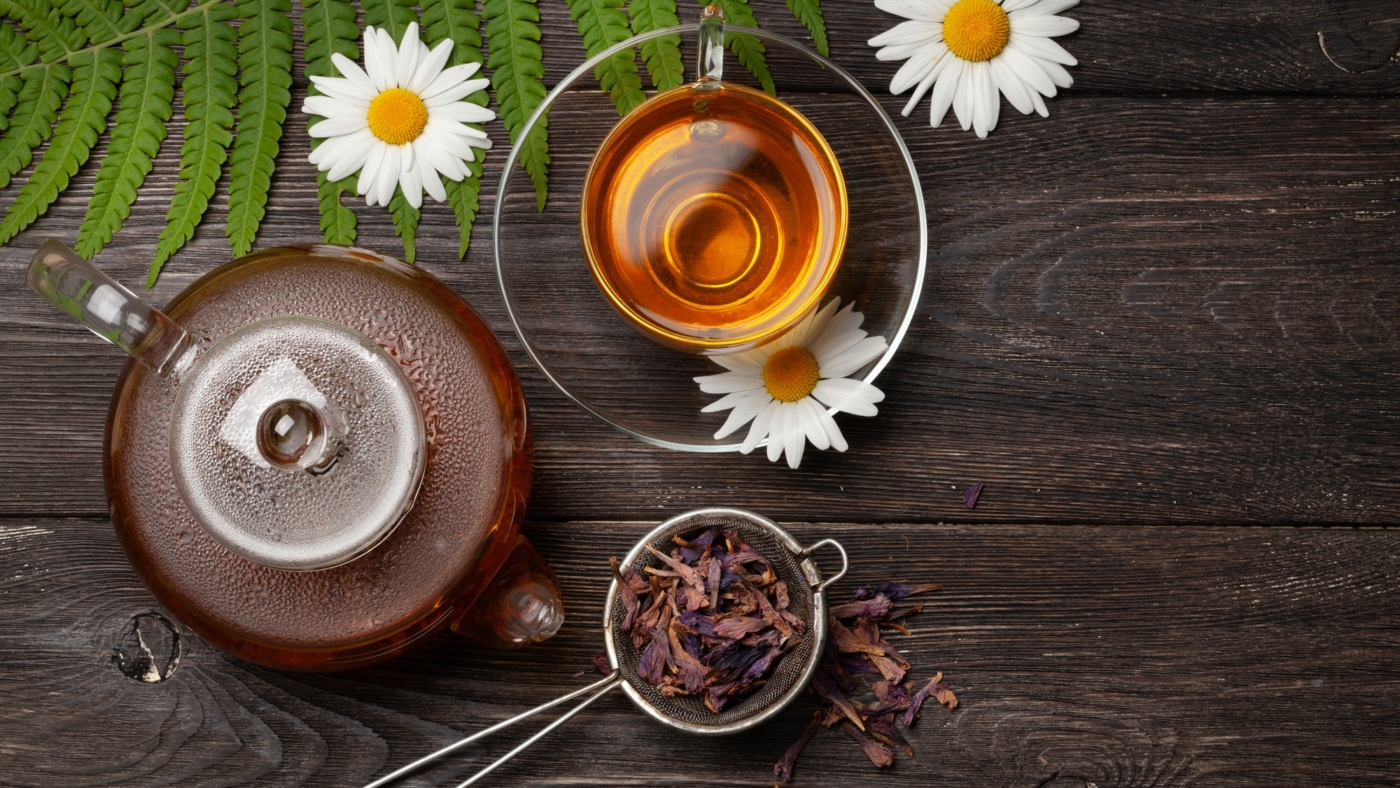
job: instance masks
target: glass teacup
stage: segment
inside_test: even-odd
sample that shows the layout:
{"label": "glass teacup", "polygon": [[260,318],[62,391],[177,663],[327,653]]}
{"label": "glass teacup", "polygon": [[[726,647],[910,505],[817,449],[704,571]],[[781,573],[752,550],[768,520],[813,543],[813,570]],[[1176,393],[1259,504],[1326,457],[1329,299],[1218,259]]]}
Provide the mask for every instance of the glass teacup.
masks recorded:
{"label": "glass teacup", "polygon": [[598,287],[617,312],[642,334],[671,348],[710,355],[746,351],[780,336],[818,306],[836,271],[845,244],[848,216],[845,182],[834,152],[816,127],[793,107],[760,91],[722,81],[724,25],[717,7],[707,7],[700,28],[702,74],[696,83],[665,91],[633,110],[611,131],[594,156],[582,190],[580,220],[584,252]]}

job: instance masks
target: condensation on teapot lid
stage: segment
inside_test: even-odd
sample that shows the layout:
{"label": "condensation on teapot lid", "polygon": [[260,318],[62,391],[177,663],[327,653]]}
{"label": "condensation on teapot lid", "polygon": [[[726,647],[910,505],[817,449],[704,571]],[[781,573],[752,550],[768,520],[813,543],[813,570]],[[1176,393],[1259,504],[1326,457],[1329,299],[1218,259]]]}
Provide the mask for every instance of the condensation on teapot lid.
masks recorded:
{"label": "condensation on teapot lid", "polygon": [[232,552],[257,563],[288,570],[321,569],[345,563],[367,552],[389,535],[414,503],[425,465],[424,421],[413,389],[396,362],[362,334],[327,320],[293,316],[262,319],[236,330],[205,351],[183,377],[172,415],[170,438],[176,484],[194,516],[208,533]]}

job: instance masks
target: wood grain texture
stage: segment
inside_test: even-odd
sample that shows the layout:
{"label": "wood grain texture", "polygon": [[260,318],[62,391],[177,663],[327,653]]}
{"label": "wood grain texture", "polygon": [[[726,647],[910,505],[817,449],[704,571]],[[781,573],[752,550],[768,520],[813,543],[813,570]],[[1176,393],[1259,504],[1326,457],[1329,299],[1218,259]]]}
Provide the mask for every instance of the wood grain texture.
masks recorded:
{"label": "wood grain texture", "polygon": [[[780,517],[933,522],[967,516],[958,492],[978,479],[989,483],[975,516],[980,521],[1393,523],[1400,512],[1400,426],[1393,393],[1400,364],[1400,271],[1396,263],[1400,196],[1400,111],[1394,102],[1320,97],[1178,98],[1068,96],[1058,100],[1050,120],[1011,118],[988,139],[901,123],[923,178],[932,236],[928,283],[912,332],[880,384],[889,395],[878,419],[842,419],[853,448],[845,455],[811,452],[798,473],[754,457],[686,455],[643,446],[590,419],[560,395],[521,353],[505,314],[490,262],[489,229],[481,233],[466,262],[457,262],[451,210],[429,204],[419,234],[420,261],[470,300],[514,354],[534,416],[539,471],[531,515],[540,519],[634,517],[669,508],[717,504],[748,506]],[[106,512],[100,478],[100,432],[121,357],[20,286],[29,251],[48,235],[72,236],[91,180],[91,168],[36,227],[0,252],[0,360],[0,514],[95,515]],[[316,207],[304,136],[290,135],[283,149],[261,245],[316,240],[305,219]],[[121,281],[140,283],[177,167],[166,151],[125,229],[97,261]],[[152,296],[160,303],[229,255],[219,229],[221,202],[189,248],[173,260]],[[400,248],[385,212],[358,207],[362,245],[391,252]],[[553,154],[561,162],[582,160],[589,151],[556,134]],[[489,216],[503,151],[490,157],[484,209]],[[617,377],[620,395],[635,396],[625,375]]]}
{"label": "wood grain texture", "polygon": [[[795,525],[802,541],[835,536],[851,551],[853,570],[835,591],[842,598],[857,584],[894,577],[945,583],[896,644],[916,666],[916,678],[942,669],[962,700],[957,712],[931,708],[911,731],[916,755],[878,773],[840,731],[822,731],[798,764],[798,786],[1258,786],[1390,786],[1400,766],[1400,606],[1400,532],[1275,528]],[[379,668],[336,675],[277,674],[224,658],[185,632],[179,666],[160,684],[128,678],[114,655],[133,616],[151,612],[151,603],[124,562],[107,522],[28,519],[0,525],[0,727],[0,782],[8,786],[170,785],[353,786],[467,733],[592,680],[609,556],[623,553],[650,525],[643,522],[533,524],[529,535],[558,570],[570,616],[563,632],[547,644],[512,654],[481,652],[448,635]],[[605,699],[493,780],[495,785],[761,785],[810,715],[810,698],[742,741],[697,739],[659,727],[619,697]],[[447,786],[509,745],[500,739],[411,784]]]}

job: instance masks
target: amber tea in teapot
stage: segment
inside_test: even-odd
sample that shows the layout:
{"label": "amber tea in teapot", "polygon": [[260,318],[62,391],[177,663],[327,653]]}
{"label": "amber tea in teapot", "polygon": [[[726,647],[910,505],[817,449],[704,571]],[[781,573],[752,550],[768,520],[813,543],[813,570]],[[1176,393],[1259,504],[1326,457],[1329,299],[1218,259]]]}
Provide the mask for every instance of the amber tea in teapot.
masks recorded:
{"label": "amber tea in teapot", "polygon": [[835,273],[845,244],[848,211],[844,181],[835,155],[816,127],[795,109],[765,93],[719,79],[718,65],[723,34],[719,19],[706,18],[701,27],[702,77],[697,83],[663,92],[632,111],[611,131],[598,150],[586,178],[580,205],[583,246],[596,283],[616,310],[643,334],[673,348],[702,353],[740,352],[777,337],[817,306]]}

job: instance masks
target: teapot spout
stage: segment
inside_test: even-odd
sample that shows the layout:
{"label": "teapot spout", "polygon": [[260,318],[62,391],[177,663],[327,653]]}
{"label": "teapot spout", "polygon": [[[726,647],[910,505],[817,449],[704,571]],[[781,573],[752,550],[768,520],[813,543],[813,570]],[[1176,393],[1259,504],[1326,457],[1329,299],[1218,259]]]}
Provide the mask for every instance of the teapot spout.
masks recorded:
{"label": "teapot spout", "polygon": [[116,345],[162,377],[169,377],[187,368],[196,353],[193,338],[175,322],[105,274],[56,239],[50,239],[39,248],[28,267],[27,284],[35,291],[99,336]]}

